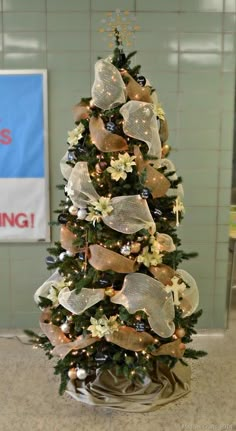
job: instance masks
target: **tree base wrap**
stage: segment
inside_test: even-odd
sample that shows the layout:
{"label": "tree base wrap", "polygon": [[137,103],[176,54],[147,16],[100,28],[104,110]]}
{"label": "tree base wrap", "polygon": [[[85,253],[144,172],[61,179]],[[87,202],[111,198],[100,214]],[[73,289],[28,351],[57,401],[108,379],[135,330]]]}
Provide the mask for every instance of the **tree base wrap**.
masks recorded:
{"label": "tree base wrap", "polygon": [[142,412],[149,412],[157,410],[162,406],[176,400],[190,392],[190,386],[191,370],[189,366],[186,366],[178,362],[171,370],[165,364],[157,364],[156,372],[150,381],[142,383],[134,383],[122,376],[117,377],[113,369],[103,371],[98,373],[94,380],[87,383],[76,380],[75,384],[69,382],[67,393],[75,399],[89,405],[137,413]]}

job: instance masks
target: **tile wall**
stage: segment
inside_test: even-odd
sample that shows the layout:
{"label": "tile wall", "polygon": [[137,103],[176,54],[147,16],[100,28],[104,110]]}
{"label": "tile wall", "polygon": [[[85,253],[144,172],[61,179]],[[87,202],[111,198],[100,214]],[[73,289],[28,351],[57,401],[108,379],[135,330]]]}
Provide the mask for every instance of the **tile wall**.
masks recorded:
{"label": "tile wall", "polygon": [[[0,68],[5,69],[17,69],[46,68],[49,75],[49,143],[51,208],[56,208],[61,194],[54,189],[61,179],[58,163],[65,150],[66,131],[73,126],[71,106],[83,96],[90,95],[94,63],[98,55],[104,56],[108,54],[107,44],[97,31],[105,12],[118,8],[135,12],[141,29],[136,38],[135,48],[139,51],[135,60],[143,66],[143,73],[156,88],[169,120],[170,136],[169,143],[173,147],[172,158],[184,179],[186,214],[185,221],[180,231],[185,251],[199,251],[199,257],[184,264],[184,268],[192,273],[197,280],[201,296],[201,306],[206,310],[199,326],[206,328],[224,328],[226,324],[226,304],[227,292],[226,281],[228,250],[228,225],[230,197],[234,110],[236,1],[230,0],[0,0]],[[32,299],[33,293],[48,275],[45,266],[46,245],[10,244],[0,244],[0,257],[1,296],[0,305],[0,328],[36,326],[38,314]],[[58,239],[58,231],[54,230],[53,239]]]}

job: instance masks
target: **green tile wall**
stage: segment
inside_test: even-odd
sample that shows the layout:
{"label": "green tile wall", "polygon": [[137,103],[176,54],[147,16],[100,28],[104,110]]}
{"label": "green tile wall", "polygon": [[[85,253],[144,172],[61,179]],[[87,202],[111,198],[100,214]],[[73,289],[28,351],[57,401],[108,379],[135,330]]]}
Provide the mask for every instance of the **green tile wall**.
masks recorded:
{"label": "green tile wall", "polygon": [[[82,96],[89,96],[93,77],[94,63],[98,55],[106,56],[110,51],[97,30],[105,12],[118,8],[135,12],[141,31],[136,35],[135,48],[139,50],[135,60],[142,63],[143,71],[157,90],[168,117],[170,132],[169,142],[173,148],[172,158],[184,180],[186,213],[185,222],[179,229],[185,251],[199,251],[199,257],[183,264],[183,268],[191,272],[198,282],[201,298],[201,306],[206,310],[199,326],[206,328],[224,328],[226,324],[228,249],[228,226],[231,178],[234,106],[236,0],[57,0],[0,0],[0,67],[17,69],[46,68],[49,74],[49,140],[51,208],[56,208],[61,194],[54,188],[60,181],[59,161],[65,150],[65,135],[72,125],[71,108]],[[44,262],[47,245],[37,244],[0,244],[0,272],[1,276],[0,327],[7,328],[37,326],[38,313],[33,301],[33,293],[48,275]],[[53,233],[54,241],[59,237],[56,229]]]}

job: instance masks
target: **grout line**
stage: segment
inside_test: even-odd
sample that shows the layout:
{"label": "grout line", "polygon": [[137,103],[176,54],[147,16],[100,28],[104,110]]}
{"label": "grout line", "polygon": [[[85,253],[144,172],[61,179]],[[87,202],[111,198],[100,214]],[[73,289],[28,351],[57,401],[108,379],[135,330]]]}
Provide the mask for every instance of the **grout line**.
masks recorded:
{"label": "grout line", "polygon": [[[90,92],[91,92],[92,86],[92,72],[93,68],[92,61],[92,52],[93,54],[92,47],[92,0],[89,0],[89,43],[90,61]],[[91,94],[91,93],[90,93],[89,98]]]}
{"label": "grout line", "polygon": [[[216,185],[217,187],[216,205],[217,207],[215,225],[216,223],[216,233],[215,242],[216,246],[215,248],[214,271],[214,277],[215,281],[213,290],[212,291],[212,301],[213,323],[216,316],[216,290],[217,268],[217,263],[218,241],[218,229],[219,221],[220,199],[220,183],[221,169],[222,171],[221,164],[221,145],[223,125],[223,112],[221,108],[220,115],[219,130],[218,153],[218,172]],[[223,10],[221,18],[221,27],[222,25],[221,34],[221,70],[220,91],[221,96],[223,99],[223,87],[224,65],[224,20],[225,0],[223,2]],[[227,309],[227,305],[225,302],[225,308],[223,311],[224,315],[226,312],[226,317],[228,322],[229,309]],[[225,292],[227,297],[228,292],[227,279],[227,274],[225,274],[226,278],[225,283]]]}

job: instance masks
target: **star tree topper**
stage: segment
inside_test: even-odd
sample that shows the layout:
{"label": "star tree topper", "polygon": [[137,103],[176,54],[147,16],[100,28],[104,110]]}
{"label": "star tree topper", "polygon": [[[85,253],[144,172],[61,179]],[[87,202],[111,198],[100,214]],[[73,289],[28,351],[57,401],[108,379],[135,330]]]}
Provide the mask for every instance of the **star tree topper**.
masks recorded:
{"label": "star tree topper", "polygon": [[99,28],[99,32],[105,34],[109,42],[108,47],[113,49],[115,45],[114,40],[114,34],[119,33],[118,40],[120,44],[120,49],[122,49],[122,45],[129,47],[132,45],[132,39],[135,39],[135,32],[141,29],[136,23],[136,16],[128,11],[123,12],[118,8],[114,13],[110,12],[107,13],[105,18],[101,19],[102,27]]}

